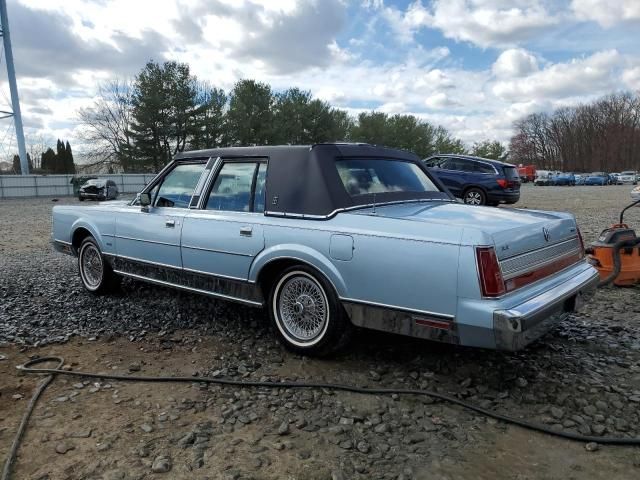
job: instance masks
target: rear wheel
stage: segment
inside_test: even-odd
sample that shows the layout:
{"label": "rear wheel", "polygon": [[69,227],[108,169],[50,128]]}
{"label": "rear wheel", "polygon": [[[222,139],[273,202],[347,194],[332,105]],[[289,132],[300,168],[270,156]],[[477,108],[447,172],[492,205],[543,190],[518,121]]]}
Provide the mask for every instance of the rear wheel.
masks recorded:
{"label": "rear wheel", "polygon": [[81,280],[85,289],[92,293],[99,294],[109,293],[115,290],[120,284],[120,277],[115,274],[102,255],[97,243],[93,237],[87,237],[81,243],[78,256],[78,263]]}
{"label": "rear wheel", "polygon": [[463,199],[465,204],[472,205],[486,205],[486,195],[481,189],[473,187],[465,191]]}
{"label": "rear wheel", "polygon": [[353,327],[331,284],[323,277],[307,266],[292,266],[281,273],[274,283],[269,299],[269,314],[280,342],[288,349],[300,354],[319,356],[325,356],[336,352],[345,346],[350,338]]}

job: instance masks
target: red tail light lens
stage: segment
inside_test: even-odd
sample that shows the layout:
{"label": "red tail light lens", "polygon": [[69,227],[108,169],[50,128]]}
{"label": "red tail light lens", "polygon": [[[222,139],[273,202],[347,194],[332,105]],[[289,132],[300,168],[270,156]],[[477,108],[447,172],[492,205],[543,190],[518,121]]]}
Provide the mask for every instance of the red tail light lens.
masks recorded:
{"label": "red tail light lens", "polygon": [[500,267],[495,251],[494,247],[477,247],[476,252],[478,268],[479,272],[481,289],[484,297],[497,297],[504,294],[506,290]]}
{"label": "red tail light lens", "polygon": [[509,183],[506,179],[497,179],[497,183],[499,184],[501,188],[507,188],[507,187]]}

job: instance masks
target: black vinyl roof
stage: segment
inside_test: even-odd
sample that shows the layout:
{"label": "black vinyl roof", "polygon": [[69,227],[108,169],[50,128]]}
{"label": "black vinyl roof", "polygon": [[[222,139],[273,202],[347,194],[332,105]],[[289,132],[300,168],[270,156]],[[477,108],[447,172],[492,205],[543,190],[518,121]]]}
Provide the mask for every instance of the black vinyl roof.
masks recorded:
{"label": "black vinyl roof", "polygon": [[[312,218],[326,218],[343,209],[383,203],[424,199],[452,199],[448,191],[436,177],[431,175],[418,156],[407,151],[365,144],[349,143],[329,143],[301,146],[274,146],[230,147],[184,152],[177,155],[175,159],[222,157],[228,159],[257,158],[268,158],[268,164],[266,186],[266,215],[301,216]],[[391,192],[374,195],[360,195],[355,198],[349,195],[342,184],[335,163],[336,158],[374,158],[396,159],[416,163],[440,189],[440,192]]]}

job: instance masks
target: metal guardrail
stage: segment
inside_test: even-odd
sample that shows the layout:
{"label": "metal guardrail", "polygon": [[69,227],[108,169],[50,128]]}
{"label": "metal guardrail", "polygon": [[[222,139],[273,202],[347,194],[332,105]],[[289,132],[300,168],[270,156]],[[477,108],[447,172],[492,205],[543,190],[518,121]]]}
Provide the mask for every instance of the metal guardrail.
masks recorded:
{"label": "metal guardrail", "polygon": [[[75,193],[71,181],[75,175],[0,175],[0,199],[9,198],[34,197],[71,196]],[[99,178],[111,179],[116,182],[120,193],[130,194],[137,193],[142,190],[145,185],[155,177],[155,174],[108,174],[99,176]]]}

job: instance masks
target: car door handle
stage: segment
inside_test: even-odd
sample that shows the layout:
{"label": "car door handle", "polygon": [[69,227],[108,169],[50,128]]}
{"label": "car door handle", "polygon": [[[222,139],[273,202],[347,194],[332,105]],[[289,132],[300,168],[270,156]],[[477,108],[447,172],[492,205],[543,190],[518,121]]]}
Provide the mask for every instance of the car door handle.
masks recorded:
{"label": "car door handle", "polygon": [[252,227],[248,226],[245,226],[240,228],[240,235],[243,236],[252,236]]}
{"label": "car door handle", "polygon": [[175,224],[175,220],[166,220],[165,222],[165,226],[168,228],[174,228],[176,223]]}

